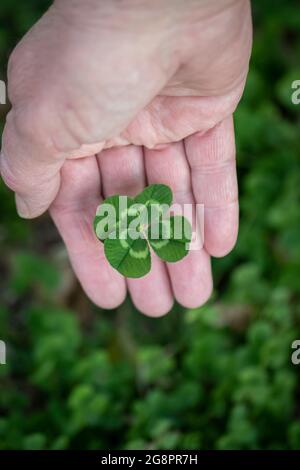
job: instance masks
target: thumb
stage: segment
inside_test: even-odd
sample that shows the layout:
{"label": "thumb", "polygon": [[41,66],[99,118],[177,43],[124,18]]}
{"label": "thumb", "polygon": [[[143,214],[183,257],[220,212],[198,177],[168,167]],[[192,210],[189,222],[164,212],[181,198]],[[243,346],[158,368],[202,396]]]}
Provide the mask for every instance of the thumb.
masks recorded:
{"label": "thumb", "polygon": [[16,113],[13,109],[7,117],[6,123],[2,138],[2,148],[0,156],[0,175],[7,186],[15,192],[16,207],[19,215],[24,218],[33,218],[38,216],[47,210],[54,200],[59,191],[61,178],[60,171],[64,163],[66,158],[81,158],[86,156],[93,155],[101,151],[103,147],[103,143],[91,145],[83,145],[73,152],[63,153],[59,151],[46,135],[40,132],[40,126],[29,128],[24,121],[20,131],[16,123]]}
{"label": "thumb", "polygon": [[6,185],[16,193],[16,204],[18,212],[21,217],[28,218],[36,217],[44,212],[56,197],[60,186],[60,169],[63,164],[63,158],[60,157],[48,146],[46,141],[40,143],[37,134],[33,136],[33,132],[21,134],[15,123],[15,114],[13,110],[8,115],[2,138],[2,148],[0,156],[0,174]]}

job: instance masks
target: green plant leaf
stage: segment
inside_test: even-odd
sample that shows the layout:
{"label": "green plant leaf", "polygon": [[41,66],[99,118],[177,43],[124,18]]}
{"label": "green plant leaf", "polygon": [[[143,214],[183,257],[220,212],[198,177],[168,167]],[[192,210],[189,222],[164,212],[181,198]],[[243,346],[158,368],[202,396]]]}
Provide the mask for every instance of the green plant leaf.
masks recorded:
{"label": "green plant leaf", "polygon": [[130,230],[125,230],[126,234],[122,234],[127,238],[121,239],[120,233],[116,239],[107,238],[104,244],[104,248],[105,254],[111,266],[118,270],[123,275],[127,277],[136,278],[146,275],[151,270],[151,261],[150,250],[147,241],[143,238],[133,239],[130,235]]}
{"label": "green plant leaf", "polygon": [[[132,217],[128,216],[128,212],[120,205],[123,204],[128,209],[134,204],[134,200],[126,196],[122,196],[124,198],[122,201],[120,195],[115,195],[105,199],[98,207],[96,215],[94,219],[94,230],[98,239],[103,242],[108,238],[108,236],[118,228],[120,224],[124,222],[124,228],[126,228],[128,224]],[[128,217],[127,224],[125,220],[126,212]],[[114,216],[112,215],[115,214],[115,218],[109,218]]]}
{"label": "green plant leaf", "polygon": [[165,205],[169,207],[171,205],[173,197],[171,189],[167,186],[163,184],[153,184],[144,189],[144,191],[137,195],[134,199],[135,203],[143,204],[147,207],[154,205]]}
{"label": "green plant leaf", "polygon": [[188,253],[188,245],[191,240],[192,231],[191,226],[187,219],[181,216],[173,216],[168,219],[161,221],[159,224],[153,225],[148,229],[148,239],[151,246],[158,256],[165,261],[170,262],[176,262],[185,257]]}
{"label": "green plant leaf", "polygon": [[[182,216],[165,217],[172,201],[172,191],[167,185],[155,184],[148,187],[134,199],[117,195],[109,197],[99,206],[94,222],[94,227],[97,237],[104,242],[104,252],[110,264],[124,276],[133,278],[142,277],[151,270],[151,258],[149,242],[157,254],[162,259],[169,262],[176,262],[188,254],[188,245],[191,239],[191,227],[188,221]],[[167,237],[165,228],[169,227]]]}

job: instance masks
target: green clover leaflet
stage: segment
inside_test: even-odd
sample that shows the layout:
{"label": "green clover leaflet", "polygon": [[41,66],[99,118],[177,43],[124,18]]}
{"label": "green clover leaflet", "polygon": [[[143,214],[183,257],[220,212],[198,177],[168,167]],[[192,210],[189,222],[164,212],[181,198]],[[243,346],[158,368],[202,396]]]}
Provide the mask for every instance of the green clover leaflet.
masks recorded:
{"label": "green clover leaflet", "polygon": [[94,228],[96,235],[104,244],[105,255],[111,266],[127,277],[137,278],[145,275],[151,270],[151,258],[150,247],[163,260],[169,262],[176,262],[185,257],[188,253],[192,232],[190,224],[184,216],[169,216],[167,213],[172,203],[172,191],[167,185],[155,184],[148,187],[134,198],[116,195],[107,198],[98,208],[94,221]]}

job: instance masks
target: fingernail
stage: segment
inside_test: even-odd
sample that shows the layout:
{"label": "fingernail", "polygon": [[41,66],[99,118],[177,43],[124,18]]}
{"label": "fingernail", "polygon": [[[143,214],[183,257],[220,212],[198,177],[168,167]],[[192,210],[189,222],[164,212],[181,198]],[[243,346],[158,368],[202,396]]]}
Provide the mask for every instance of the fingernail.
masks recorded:
{"label": "fingernail", "polygon": [[30,218],[30,214],[31,212],[29,207],[25,199],[20,196],[16,194],[15,199],[17,211],[19,216],[23,218]]}

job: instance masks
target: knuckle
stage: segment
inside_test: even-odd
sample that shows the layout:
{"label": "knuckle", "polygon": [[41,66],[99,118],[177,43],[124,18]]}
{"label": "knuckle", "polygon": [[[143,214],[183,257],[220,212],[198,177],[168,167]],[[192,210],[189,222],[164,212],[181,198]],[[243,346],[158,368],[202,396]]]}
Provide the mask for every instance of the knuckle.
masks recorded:
{"label": "knuckle", "polygon": [[14,174],[10,169],[6,161],[5,157],[1,154],[0,165],[0,174],[3,181],[8,188],[15,192],[19,192],[21,191],[22,185],[19,177]]}
{"label": "knuckle", "polygon": [[11,54],[10,55],[8,62],[8,76],[9,80],[15,78],[13,77],[17,74],[22,58],[21,52],[22,53],[20,44],[19,46],[18,44],[13,50]]}
{"label": "knuckle", "polygon": [[48,95],[44,93],[40,94],[34,99],[15,107],[15,125],[19,136],[31,145],[38,149],[41,148],[43,154],[46,152],[54,156],[60,156],[69,152],[74,151],[81,147],[84,143],[88,143],[88,130],[85,126],[85,119],[81,118],[80,110],[66,107],[61,101],[58,93],[55,92]]}
{"label": "knuckle", "polygon": [[7,71],[8,83],[8,95],[11,102],[14,105],[27,90],[27,82],[31,80],[29,79],[28,75],[31,74],[32,64],[32,60],[28,60],[28,54],[21,43],[19,43],[12,52],[9,58],[8,63]]}
{"label": "knuckle", "polygon": [[30,102],[27,104],[15,108],[15,115],[14,119],[15,129],[20,139],[32,147],[37,149],[41,149],[41,155],[48,151],[49,151],[54,155],[56,151],[53,139],[53,135],[51,122],[48,101],[44,100],[35,105],[35,102]]}

